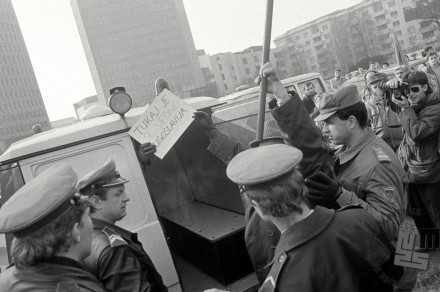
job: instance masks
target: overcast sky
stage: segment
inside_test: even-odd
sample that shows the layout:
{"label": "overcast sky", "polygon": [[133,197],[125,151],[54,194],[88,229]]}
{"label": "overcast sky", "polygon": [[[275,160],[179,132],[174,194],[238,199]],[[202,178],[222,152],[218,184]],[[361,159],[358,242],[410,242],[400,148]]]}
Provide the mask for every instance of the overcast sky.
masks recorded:
{"label": "overcast sky", "polygon": [[[73,104],[88,96],[96,94],[83,49],[71,9],[70,0],[12,0],[26,44],[49,117],[51,121],[74,116]],[[196,48],[204,49],[206,53],[211,55],[222,52],[236,52],[255,45],[262,45],[264,31],[266,7],[266,1],[260,0],[183,0]],[[360,3],[360,0],[340,0],[336,1],[322,0],[275,0],[274,7],[272,31],[272,39],[297,26],[339,9],[345,8]]]}

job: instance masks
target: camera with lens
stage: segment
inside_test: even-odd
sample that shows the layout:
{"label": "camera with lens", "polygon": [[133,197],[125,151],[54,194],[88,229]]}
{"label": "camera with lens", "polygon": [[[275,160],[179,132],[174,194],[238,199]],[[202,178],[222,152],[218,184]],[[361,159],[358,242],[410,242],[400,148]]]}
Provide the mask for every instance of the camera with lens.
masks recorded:
{"label": "camera with lens", "polygon": [[390,88],[390,86],[385,83],[387,82],[381,81],[378,86],[381,90],[385,91],[386,90],[393,90],[394,97],[399,100],[402,100],[402,95],[408,96],[410,89],[409,84],[406,82],[399,82],[399,86],[396,88]]}

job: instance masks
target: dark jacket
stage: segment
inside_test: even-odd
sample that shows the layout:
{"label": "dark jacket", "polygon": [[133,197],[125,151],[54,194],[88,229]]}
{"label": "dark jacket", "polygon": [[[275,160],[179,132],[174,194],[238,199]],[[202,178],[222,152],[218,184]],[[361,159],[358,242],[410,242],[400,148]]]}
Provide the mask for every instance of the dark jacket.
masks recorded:
{"label": "dark jacket", "polygon": [[404,185],[407,181],[407,177],[398,159],[396,153],[383,141],[370,130],[350,148],[342,147],[336,152],[335,173],[339,179],[359,185],[359,191],[356,193],[346,189],[343,185],[343,192],[337,201],[341,207],[353,204],[359,204],[379,222],[390,240],[392,240],[397,236],[404,209],[406,205],[406,196],[404,192]]}
{"label": "dark jacket", "polygon": [[[381,271],[381,266],[391,258],[391,251],[387,245],[386,239],[377,223],[370,215],[359,207],[352,206],[344,210],[334,211],[317,206],[312,214],[289,228],[282,234],[275,252],[274,263],[267,278],[259,291],[264,292],[276,291],[281,292],[287,291],[316,292],[348,291],[352,292],[359,291],[383,291],[372,284],[382,283],[374,270]],[[371,275],[368,282],[361,281],[367,274]]]}
{"label": "dark jacket", "polygon": [[142,245],[137,238],[137,234],[128,231],[111,223],[96,219],[92,219],[93,227],[92,251],[90,256],[84,260],[84,264],[89,271],[96,276],[108,291],[143,291],[155,292],[158,291],[168,291],[163,283],[162,278],[155,268],[150,258],[143,249]]}
{"label": "dark jacket", "polygon": [[23,268],[18,268],[14,266],[9,267],[6,271],[0,274],[0,291],[17,292],[79,292],[91,291],[96,292],[105,292],[102,286],[95,277],[91,274],[79,263],[73,259],[61,257],[55,257],[49,260],[46,260],[34,266]]}
{"label": "dark jacket", "polygon": [[440,106],[439,93],[434,94],[430,94],[418,105],[409,107],[401,112],[400,116],[404,133],[404,138],[399,149],[399,157],[404,167],[409,172],[410,182],[426,184],[440,182],[440,164],[439,143],[438,143],[440,127]]}

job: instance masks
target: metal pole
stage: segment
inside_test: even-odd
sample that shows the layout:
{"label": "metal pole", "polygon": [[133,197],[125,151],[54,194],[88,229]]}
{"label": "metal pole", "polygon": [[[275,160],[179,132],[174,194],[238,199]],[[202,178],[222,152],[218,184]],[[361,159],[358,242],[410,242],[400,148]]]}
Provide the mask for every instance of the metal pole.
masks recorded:
{"label": "metal pole", "polygon": [[[271,32],[272,25],[273,5],[274,0],[267,0],[266,17],[265,30],[264,39],[263,50],[262,65],[269,61],[270,50]],[[260,101],[258,115],[257,133],[256,140],[258,141],[262,141],[263,137],[264,124],[265,114],[266,96],[267,86],[267,77],[263,77],[261,81],[260,88]]]}

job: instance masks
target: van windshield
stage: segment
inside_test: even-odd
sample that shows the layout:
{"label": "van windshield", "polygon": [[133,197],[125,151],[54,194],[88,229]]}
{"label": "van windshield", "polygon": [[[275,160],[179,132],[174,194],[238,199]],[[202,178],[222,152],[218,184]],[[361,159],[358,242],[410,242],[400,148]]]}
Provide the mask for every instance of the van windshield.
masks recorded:
{"label": "van windshield", "polygon": [[[310,80],[309,80],[299,83],[298,82],[299,93],[301,97],[305,95],[305,85],[310,82],[314,84],[314,88],[316,93],[322,93],[326,91],[324,85],[320,79],[319,78],[315,78]],[[292,85],[292,89],[294,89]],[[286,89],[289,90],[289,89],[290,88]]]}

